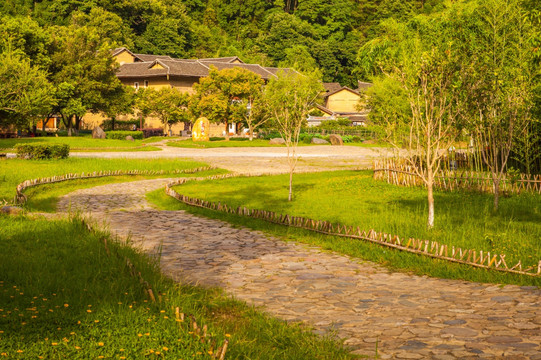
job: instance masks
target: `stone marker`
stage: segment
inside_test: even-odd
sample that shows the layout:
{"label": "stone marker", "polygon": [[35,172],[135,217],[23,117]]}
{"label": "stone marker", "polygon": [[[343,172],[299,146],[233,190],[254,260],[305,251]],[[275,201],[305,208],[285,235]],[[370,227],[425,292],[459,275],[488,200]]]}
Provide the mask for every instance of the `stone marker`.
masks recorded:
{"label": "stone marker", "polygon": [[92,137],[95,139],[104,139],[106,138],[106,134],[101,127],[98,126],[94,128],[92,132]]}
{"label": "stone marker", "polygon": [[281,138],[272,138],[274,139],[270,139],[269,144],[274,145],[281,145],[285,144],[285,140]]}
{"label": "stone marker", "polygon": [[323,139],[317,138],[315,137],[311,139],[311,143],[314,144],[328,144],[329,142]]}
{"label": "stone marker", "polygon": [[329,136],[329,140],[332,145],[343,145],[343,140],[341,136],[340,135],[332,134]]}
{"label": "stone marker", "polygon": [[12,215],[17,215],[23,212],[23,209],[19,207],[13,206],[4,206],[0,208],[0,213],[2,213]]}
{"label": "stone marker", "polygon": [[192,129],[192,140],[195,141],[209,141],[210,139],[209,137],[210,123],[208,119],[204,117],[200,117],[202,118],[198,118],[194,125]]}
{"label": "stone marker", "polygon": [[126,136],[125,140],[132,141],[134,141],[134,138],[132,136],[128,135],[129,136]]}

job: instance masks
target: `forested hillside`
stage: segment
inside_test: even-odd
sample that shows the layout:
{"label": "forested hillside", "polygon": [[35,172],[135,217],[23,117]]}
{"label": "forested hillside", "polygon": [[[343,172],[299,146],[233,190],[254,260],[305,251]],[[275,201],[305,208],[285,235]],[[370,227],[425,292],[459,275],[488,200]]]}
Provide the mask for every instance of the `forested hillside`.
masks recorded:
{"label": "forested hillside", "polygon": [[[378,35],[380,21],[389,17],[404,20],[420,13],[430,14],[442,9],[444,0],[225,0],[44,0],[40,1],[22,0],[3,0],[0,4],[1,24],[0,32],[5,40],[6,32],[18,32],[25,41],[27,46],[34,47],[37,43],[47,47],[45,36],[37,27],[41,27],[46,33],[51,26],[66,26],[74,23],[96,29],[102,41],[109,40],[112,46],[126,46],[137,52],[169,55],[182,58],[228,56],[237,55],[246,61],[269,66],[295,66],[301,69],[321,68],[325,82],[335,81],[353,87],[360,75],[355,73],[357,52],[362,44]],[[40,49],[34,49],[35,55],[39,57]]]}

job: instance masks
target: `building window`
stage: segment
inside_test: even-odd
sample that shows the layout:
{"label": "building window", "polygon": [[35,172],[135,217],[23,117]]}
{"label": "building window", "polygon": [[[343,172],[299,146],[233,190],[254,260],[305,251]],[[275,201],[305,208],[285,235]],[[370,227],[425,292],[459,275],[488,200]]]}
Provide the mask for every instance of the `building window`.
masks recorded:
{"label": "building window", "polygon": [[148,88],[149,82],[148,80],[144,80],[144,87],[145,89]]}
{"label": "building window", "polygon": [[134,82],[134,87],[136,91],[139,89],[139,83],[138,82]]}

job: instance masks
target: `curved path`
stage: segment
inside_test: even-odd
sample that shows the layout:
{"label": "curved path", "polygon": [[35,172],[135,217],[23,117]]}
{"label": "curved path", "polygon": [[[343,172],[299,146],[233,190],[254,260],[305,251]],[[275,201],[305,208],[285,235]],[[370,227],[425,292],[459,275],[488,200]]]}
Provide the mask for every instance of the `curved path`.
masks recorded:
{"label": "curved path", "polygon": [[415,359],[465,359],[472,358],[541,359],[541,289],[528,287],[500,286],[415,276],[402,273],[390,273],[380,266],[299,244],[284,242],[255,231],[234,228],[225,222],[198,217],[182,211],[158,211],[146,202],[144,193],[164,186],[168,179],[157,179],[119,184],[113,184],[75,191],[61,199],[59,209],[65,211],[69,208],[87,211],[97,221],[106,222],[112,232],[124,236],[130,235],[135,244],[152,253],[161,248],[161,262],[163,271],[177,280],[208,286],[220,286],[238,298],[265,308],[271,314],[290,321],[302,321],[313,325],[318,333],[334,331],[360,354],[373,356],[377,347],[380,358]]}

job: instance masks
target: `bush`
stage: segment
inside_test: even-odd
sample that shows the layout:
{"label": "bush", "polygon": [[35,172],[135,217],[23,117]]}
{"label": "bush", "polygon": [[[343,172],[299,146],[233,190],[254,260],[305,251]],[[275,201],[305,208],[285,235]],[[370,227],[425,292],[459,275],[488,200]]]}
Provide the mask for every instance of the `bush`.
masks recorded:
{"label": "bush", "polygon": [[[140,126],[140,120],[138,119],[134,119],[130,120],[124,121],[115,120],[115,127],[114,131],[123,131],[121,130],[128,131],[132,131],[134,124],[138,129]],[[103,121],[100,126],[104,131],[113,131],[112,126],[112,121],[113,120],[109,119]]]}
{"label": "bush", "polygon": [[21,158],[32,159],[48,159],[52,158],[57,159],[64,159],[69,157],[70,146],[66,144],[59,144],[37,143],[32,144],[17,144],[15,148],[17,155],[17,157]]}
{"label": "bush", "polygon": [[107,139],[112,139],[125,140],[126,136],[131,136],[135,139],[143,140],[143,132],[141,131],[110,131],[106,132]]}
{"label": "bush", "polygon": [[352,142],[358,143],[363,141],[362,138],[356,135],[355,135],[353,136],[352,137]]}
{"label": "bush", "polygon": [[144,128],[143,130],[142,128],[143,137],[146,138],[157,136],[163,136],[163,129],[161,128]]}

